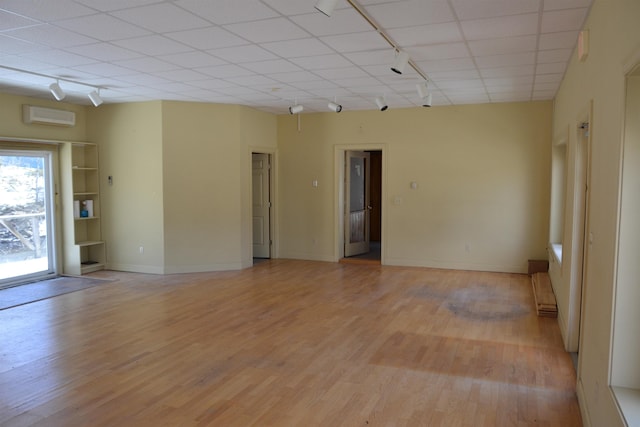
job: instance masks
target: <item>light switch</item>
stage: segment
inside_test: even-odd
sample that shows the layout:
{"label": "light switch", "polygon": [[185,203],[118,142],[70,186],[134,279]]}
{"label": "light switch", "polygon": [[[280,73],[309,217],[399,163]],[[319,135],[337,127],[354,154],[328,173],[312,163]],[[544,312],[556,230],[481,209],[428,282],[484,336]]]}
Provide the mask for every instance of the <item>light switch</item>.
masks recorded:
{"label": "light switch", "polygon": [[401,205],[402,203],[402,198],[398,196],[396,196],[393,201],[394,205]]}
{"label": "light switch", "polygon": [[315,188],[319,187],[318,186],[318,180],[313,180],[312,182],[312,186]]}
{"label": "light switch", "polygon": [[414,190],[418,188],[418,183],[414,181],[413,180],[410,184],[410,188]]}

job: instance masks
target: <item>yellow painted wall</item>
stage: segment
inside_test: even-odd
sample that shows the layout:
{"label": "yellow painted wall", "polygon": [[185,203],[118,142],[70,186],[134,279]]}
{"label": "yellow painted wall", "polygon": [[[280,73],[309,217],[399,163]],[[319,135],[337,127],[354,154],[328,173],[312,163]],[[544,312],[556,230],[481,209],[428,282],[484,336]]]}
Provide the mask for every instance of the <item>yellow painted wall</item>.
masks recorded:
{"label": "yellow painted wall", "polygon": [[[108,269],[153,273],[165,273],[163,189],[162,146],[162,102],[104,104],[97,108],[90,108],[87,116],[89,139],[100,147],[101,207],[103,238],[106,242]],[[108,185],[108,176],[113,176],[113,185]]]}
{"label": "yellow painted wall", "polygon": [[[278,116],[280,194],[280,253],[282,257],[327,260],[336,260],[336,211],[339,201],[336,194],[334,146],[368,147],[372,145],[383,147],[384,178],[383,225],[383,259],[386,264],[515,272],[527,272],[527,259],[545,259],[549,228],[548,224],[550,176],[551,102],[523,103],[404,109],[400,110],[306,114],[301,117],[301,132],[297,126],[297,116]],[[417,190],[409,189],[412,181],[418,182]],[[312,180],[319,180],[318,189],[311,186]]]}
{"label": "yellow painted wall", "polygon": [[173,102],[163,102],[163,144],[165,257],[166,273],[237,269],[252,265],[251,228],[251,166],[250,146],[275,147],[275,116],[239,106]]}
{"label": "yellow painted wall", "polygon": [[[637,22],[640,15],[640,3],[636,0],[595,0],[585,28],[589,30],[590,42],[589,56],[585,62],[579,62],[574,55],[555,101],[554,118],[554,128],[556,132],[567,126],[574,129],[591,101],[593,101],[593,114],[591,126],[592,149],[591,162],[591,196],[589,216],[589,231],[593,237],[593,242],[589,247],[583,317],[581,332],[578,379],[578,393],[586,425],[601,426],[623,425],[609,386],[610,356],[617,225],[618,217],[622,130],[625,87],[625,75],[634,63],[640,61],[640,27]],[[563,282],[553,286],[568,286],[568,276],[563,274]],[[576,133],[570,132],[571,138],[577,138]]]}

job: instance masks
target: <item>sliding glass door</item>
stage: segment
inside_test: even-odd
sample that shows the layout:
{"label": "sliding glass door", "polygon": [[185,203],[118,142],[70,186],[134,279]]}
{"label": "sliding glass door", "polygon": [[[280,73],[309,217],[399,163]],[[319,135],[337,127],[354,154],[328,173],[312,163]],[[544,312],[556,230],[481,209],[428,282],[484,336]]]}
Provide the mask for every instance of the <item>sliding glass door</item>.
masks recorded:
{"label": "sliding glass door", "polygon": [[0,288],[27,281],[55,275],[55,251],[53,225],[53,204],[51,164],[51,153],[44,151],[0,150]]}

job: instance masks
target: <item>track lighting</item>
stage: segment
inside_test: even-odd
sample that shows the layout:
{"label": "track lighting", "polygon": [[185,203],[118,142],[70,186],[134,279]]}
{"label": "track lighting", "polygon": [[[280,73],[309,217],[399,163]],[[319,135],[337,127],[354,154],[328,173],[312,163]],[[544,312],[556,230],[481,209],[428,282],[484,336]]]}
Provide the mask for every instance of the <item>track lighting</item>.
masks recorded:
{"label": "track lighting", "polygon": [[88,95],[89,98],[95,107],[97,107],[103,103],[103,101],[99,94],[99,88],[97,92],[96,90],[90,92]]}
{"label": "track lighting", "polygon": [[394,62],[391,68],[391,70],[398,74],[403,74],[404,70],[410,59],[409,54],[404,51],[400,50],[401,51],[397,51],[396,57]]}
{"label": "track lighting", "polygon": [[295,105],[289,107],[289,110],[290,114],[297,114],[302,112],[304,108],[302,105],[296,103]]}
{"label": "track lighting", "polygon": [[49,85],[49,88],[51,92],[57,101],[60,101],[64,99],[66,95],[62,89],[61,88],[58,82],[56,82]]}
{"label": "track lighting", "polygon": [[328,108],[333,111],[337,113],[341,112],[342,110],[342,105],[340,105],[334,102],[329,102],[328,104]]}
{"label": "track lighting", "polygon": [[432,95],[427,86],[427,82],[421,82],[423,83],[418,83],[416,86],[418,94],[422,101],[422,105],[425,107],[431,107],[432,103]]}
{"label": "track lighting", "polygon": [[316,3],[315,8],[327,16],[330,17],[336,5],[338,0],[320,0]]}
{"label": "track lighting", "polygon": [[377,97],[376,97],[375,101],[380,111],[384,111],[388,109],[388,106],[384,98],[385,97],[379,96]]}

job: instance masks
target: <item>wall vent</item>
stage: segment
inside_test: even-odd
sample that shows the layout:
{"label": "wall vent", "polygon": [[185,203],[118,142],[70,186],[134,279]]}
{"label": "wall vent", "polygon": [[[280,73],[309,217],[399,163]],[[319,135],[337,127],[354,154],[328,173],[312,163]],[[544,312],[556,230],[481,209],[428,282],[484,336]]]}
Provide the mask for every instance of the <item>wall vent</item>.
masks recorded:
{"label": "wall vent", "polygon": [[42,124],[62,126],[75,126],[75,112],[30,105],[23,105],[23,119],[24,123],[30,124],[34,123],[38,124]]}

